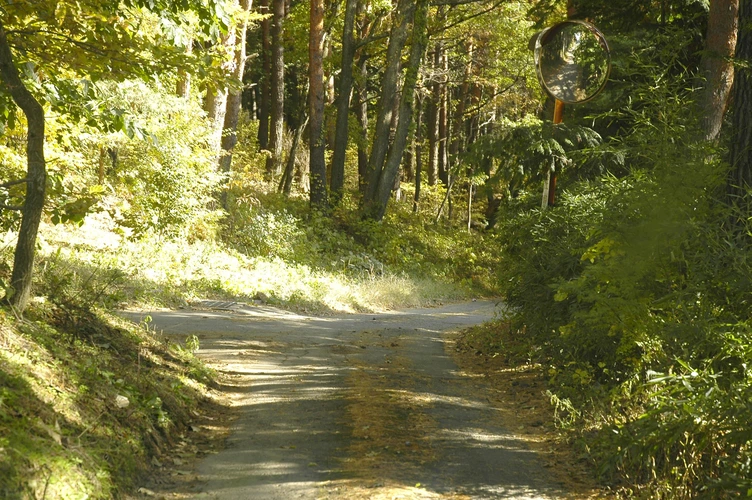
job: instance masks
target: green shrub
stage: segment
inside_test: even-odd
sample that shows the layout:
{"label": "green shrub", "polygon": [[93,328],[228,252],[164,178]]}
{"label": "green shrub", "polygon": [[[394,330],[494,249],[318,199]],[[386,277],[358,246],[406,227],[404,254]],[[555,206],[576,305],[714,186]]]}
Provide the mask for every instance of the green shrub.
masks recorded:
{"label": "green shrub", "polygon": [[[121,133],[92,137],[91,145],[106,152],[106,180],[114,194],[105,207],[121,225],[129,229],[135,237],[151,232],[162,235],[189,234],[191,229],[205,223],[213,224],[220,214],[216,213],[214,196],[223,177],[217,172],[217,156],[211,145],[211,131],[197,103],[170,94],[163,89],[150,87],[143,83],[128,82],[104,87],[102,98],[110,108],[119,110],[132,126],[134,137],[130,139]],[[98,158],[100,151],[90,153]]]}

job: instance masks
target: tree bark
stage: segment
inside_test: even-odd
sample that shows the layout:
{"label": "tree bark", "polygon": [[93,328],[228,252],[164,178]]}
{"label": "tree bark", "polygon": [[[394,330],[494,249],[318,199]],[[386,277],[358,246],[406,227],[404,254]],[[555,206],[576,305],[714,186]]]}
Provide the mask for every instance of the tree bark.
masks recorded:
{"label": "tree bark", "polygon": [[701,74],[704,78],[704,87],[700,102],[701,126],[705,140],[715,140],[719,135],[734,79],[734,66],[731,59],[734,55],[737,38],[739,0],[711,0],[704,54],[700,66]]}
{"label": "tree bark", "polygon": [[324,102],[325,98],[323,61],[324,41],[324,0],[310,0],[309,62],[309,107],[310,125],[309,129],[310,137],[309,145],[310,153],[310,172],[311,178],[310,203],[312,207],[327,208],[328,204],[326,176],[324,124]]}
{"label": "tree bark", "polygon": [[412,120],[415,91],[421,62],[428,41],[427,22],[428,0],[417,0],[414,8],[413,37],[407,69],[402,90],[398,122],[394,140],[389,152],[382,174],[379,179],[376,202],[370,213],[375,220],[381,220],[385,214],[387,206],[405,148],[410,125]]}
{"label": "tree bark", "polygon": [[266,168],[267,178],[273,178],[281,174],[282,151],[284,128],[284,54],[283,25],[285,14],[285,0],[271,0],[273,7],[273,17],[271,25],[271,49],[270,116],[270,130],[269,147],[271,154],[267,161]]}
{"label": "tree bark", "polygon": [[352,90],[352,72],[355,49],[353,34],[355,19],[355,13],[357,5],[357,0],[346,0],[344,26],[342,38],[342,62],[340,78],[339,93],[337,103],[337,114],[331,172],[331,192],[334,205],[340,201],[344,187],[345,165],[345,157],[348,140],[350,98]]}
{"label": "tree bark", "polygon": [[[212,148],[215,153],[218,153],[221,147],[221,135],[224,122],[224,116],[226,111],[227,97],[227,88],[208,87],[204,103],[204,110],[205,110],[212,129]],[[227,41],[222,42],[227,44]]]}
{"label": "tree bark", "polygon": [[415,188],[414,195],[413,212],[417,213],[420,200],[422,181],[423,160],[422,159],[422,146],[423,142],[422,123],[424,97],[422,97],[419,91],[416,96],[417,111],[416,116],[415,145]]}
{"label": "tree bark", "polygon": [[358,83],[358,101],[356,107],[356,115],[359,126],[359,135],[357,148],[358,152],[358,172],[359,176],[358,181],[359,192],[364,195],[367,183],[368,165],[368,153],[367,149],[368,129],[368,104],[367,81],[368,76],[367,65],[367,57],[364,52],[360,57],[358,62],[360,74],[360,80]]}
{"label": "tree bark", "polygon": [[308,117],[304,114],[295,132],[287,161],[286,167],[281,179],[278,191],[283,193],[289,197],[291,191],[294,172],[295,162],[300,141],[304,130],[308,123]]}
{"label": "tree bark", "polygon": [[[221,150],[222,134],[227,106],[228,90],[228,86],[218,87],[210,84],[207,89],[204,104],[204,108],[211,125],[213,131],[212,144],[214,150],[218,156]],[[237,34],[235,30],[231,30],[226,34],[221,37],[221,44],[234,52],[236,45]],[[233,59],[222,63],[222,68],[228,72],[232,72],[235,63],[234,56]]]}
{"label": "tree bark", "polygon": [[438,180],[439,166],[439,111],[441,99],[441,84],[439,80],[439,73],[441,65],[442,46],[437,42],[433,58],[434,80],[431,86],[431,94],[426,107],[428,146],[428,185],[435,186]]}
{"label": "tree bark", "polygon": [[449,127],[449,91],[448,84],[449,76],[448,57],[446,53],[442,51],[441,58],[441,66],[443,73],[439,86],[438,133],[438,141],[439,145],[438,152],[438,176],[445,186],[449,186],[450,180],[448,165]]}
{"label": "tree bark", "polygon": [[[465,46],[468,58],[459,92],[458,100],[454,115],[453,136],[450,146],[450,153],[454,158],[465,149],[466,132],[465,121],[465,113],[470,96],[470,79],[472,74],[473,62],[474,44],[472,40],[468,40]],[[452,160],[455,165],[457,160]]]}
{"label": "tree bark", "polygon": [[395,23],[390,34],[386,57],[386,66],[382,82],[382,92],[380,98],[372,148],[369,158],[367,177],[367,183],[364,200],[365,214],[368,216],[377,214],[381,211],[378,192],[384,163],[389,147],[389,139],[393,117],[393,99],[397,92],[400,66],[401,53],[408,35],[408,27],[413,17],[415,9],[415,3],[410,0],[399,0],[395,17]]}
{"label": "tree bark", "polygon": [[46,179],[47,175],[44,154],[45,126],[44,110],[40,104],[24,85],[17,70],[2,21],[0,21],[0,74],[7,90],[15,102],[24,113],[27,119],[27,169],[26,196],[22,211],[22,219],[14,255],[14,264],[11,279],[12,291],[7,299],[20,313],[25,309],[31,295],[33,271],[37,235],[45,201]]}
{"label": "tree bark", "polygon": [[[191,75],[183,68],[178,69],[178,80],[176,84],[176,94],[181,97],[187,99],[190,97]],[[185,49],[186,54],[191,54],[193,49],[193,44],[191,39],[187,45]]]}
{"label": "tree bark", "polygon": [[736,60],[742,62],[746,61],[747,65],[740,64],[736,71],[733,93],[734,108],[732,122],[732,140],[729,152],[729,157],[731,168],[728,180],[728,191],[733,203],[741,202],[747,212],[741,216],[746,220],[751,210],[752,203],[750,203],[752,184],[752,70],[748,64],[752,59],[752,0],[741,0],[739,8],[739,24],[736,48]]}
{"label": "tree bark", "polygon": [[[269,138],[269,122],[271,93],[270,86],[271,66],[270,19],[267,18],[261,21],[261,52],[263,71],[260,83],[259,116],[259,120],[258,141],[260,149],[265,150],[268,148]],[[260,0],[259,12],[265,14],[269,14],[269,0]]]}
{"label": "tree bark", "polygon": [[[237,129],[242,103],[242,89],[230,89],[227,98],[221,142],[221,146],[224,153],[220,158],[220,167],[223,172],[230,173],[232,160],[232,150],[238,142],[237,135]],[[245,68],[246,57],[247,21],[243,20],[236,28],[236,37],[233,76],[237,81],[242,81]],[[250,11],[252,0],[240,0],[240,6],[244,14]],[[226,190],[222,198],[223,207],[227,208]]]}
{"label": "tree bark", "polygon": [[[368,75],[368,65],[367,67],[368,56],[365,46],[361,46],[358,61],[358,71],[359,77],[356,82],[357,86],[357,92],[356,115],[359,126],[359,135],[357,144],[358,160],[358,185],[359,193],[364,196],[367,183],[368,161],[368,150],[367,146],[368,132],[368,93],[367,89]],[[357,6],[357,17],[363,21],[358,25],[359,39],[363,40],[367,38],[370,32],[371,27],[371,23],[367,14],[368,4],[368,0],[359,0]]]}

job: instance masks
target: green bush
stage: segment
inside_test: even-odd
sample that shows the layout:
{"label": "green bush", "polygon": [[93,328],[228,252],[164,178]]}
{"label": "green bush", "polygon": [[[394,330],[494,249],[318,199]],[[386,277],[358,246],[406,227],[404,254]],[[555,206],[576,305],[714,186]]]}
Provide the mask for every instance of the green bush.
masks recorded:
{"label": "green bush", "polygon": [[91,146],[106,151],[106,180],[115,196],[105,207],[121,225],[130,229],[135,237],[149,232],[167,236],[190,233],[195,228],[201,233],[201,223],[214,224],[220,215],[216,210],[214,197],[223,177],[218,173],[216,152],[211,147],[211,131],[197,103],[170,94],[163,89],[153,88],[138,82],[104,86],[102,98],[108,107],[119,111],[128,121],[128,127],[135,136],[131,139],[121,133],[92,137]]}

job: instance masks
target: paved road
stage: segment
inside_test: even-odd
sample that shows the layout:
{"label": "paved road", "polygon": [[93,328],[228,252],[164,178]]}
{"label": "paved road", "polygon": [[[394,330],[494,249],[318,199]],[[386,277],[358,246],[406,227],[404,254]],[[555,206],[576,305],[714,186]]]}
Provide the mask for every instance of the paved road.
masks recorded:
{"label": "paved road", "polygon": [[190,498],[263,500],[376,498],[529,499],[565,497],[519,436],[504,427],[500,409],[491,404],[481,380],[461,374],[446,350],[445,333],[489,320],[496,313],[496,303],[481,301],[382,314],[362,314],[332,317],[311,317],[264,306],[255,307],[229,303],[204,303],[212,309],[149,313],[156,327],[176,336],[197,335],[200,340],[200,355],[231,376],[236,383],[229,388],[242,416],[236,421],[226,449],[199,462],[197,472],[203,484]]}

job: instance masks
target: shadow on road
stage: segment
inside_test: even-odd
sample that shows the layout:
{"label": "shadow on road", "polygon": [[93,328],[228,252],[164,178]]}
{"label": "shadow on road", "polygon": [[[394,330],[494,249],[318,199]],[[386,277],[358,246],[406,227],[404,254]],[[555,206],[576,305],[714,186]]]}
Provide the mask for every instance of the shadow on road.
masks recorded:
{"label": "shadow on road", "polygon": [[198,489],[190,492],[190,498],[244,499],[351,498],[561,498],[567,495],[552,480],[522,439],[504,426],[504,409],[495,407],[481,381],[462,375],[445,350],[443,333],[490,319],[494,313],[493,303],[474,303],[405,313],[316,318],[280,311],[191,311],[150,313],[155,326],[178,338],[192,333],[200,338],[200,355],[226,374],[231,383],[223,388],[240,411],[224,450],[199,462],[197,472],[202,481]]}

